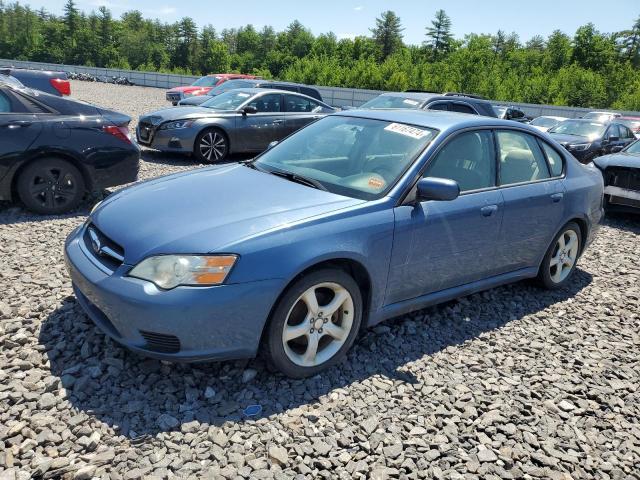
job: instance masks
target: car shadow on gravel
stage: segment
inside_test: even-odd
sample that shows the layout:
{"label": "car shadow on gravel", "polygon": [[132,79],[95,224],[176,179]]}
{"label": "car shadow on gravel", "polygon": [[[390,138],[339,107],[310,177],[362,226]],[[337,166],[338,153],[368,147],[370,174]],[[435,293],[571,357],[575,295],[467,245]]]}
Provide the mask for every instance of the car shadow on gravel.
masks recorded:
{"label": "car shadow on gravel", "polygon": [[607,212],[605,220],[605,225],[621,230],[627,231],[636,234],[640,234],[640,210],[638,213],[618,212]]}
{"label": "car shadow on gravel", "polygon": [[[191,166],[195,167],[209,164],[202,164],[191,155],[185,154],[158,151],[144,148],[141,153],[141,160],[150,163],[168,166]],[[225,164],[247,159],[252,158],[256,154],[239,154],[231,154],[227,159],[221,162],[217,162],[216,164]]]}
{"label": "car shadow on gravel", "polygon": [[126,350],[102,334],[84,314],[73,296],[69,296],[43,322],[39,340],[48,357],[51,372],[67,390],[68,400],[75,409],[95,417],[126,436],[144,438],[162,431],[181,429],[186,432],[203,427],[197,424],[219,425],[225,422],[248,421],[246,407],[258,405],[262,408],[253,419],[290,411],[296,407],[309,406],[311,411],[317,404],[329,401],[327,396],[339,389],[361,382],[372,382],[366,389],[396,389],[403,383],[421,383],[412,372],[411,362],[430,356],[448,347],[456,347],[483,334],[573,297],[592,282],[592,275],[578,269],[569,287],[553,291],[542,290],[526,282],[501,287],[397,318],[383,323],[364,333],[341,364],[311,379],[293,380],[271,372],[259,360],[202,364],[174,364],[143,358]]}

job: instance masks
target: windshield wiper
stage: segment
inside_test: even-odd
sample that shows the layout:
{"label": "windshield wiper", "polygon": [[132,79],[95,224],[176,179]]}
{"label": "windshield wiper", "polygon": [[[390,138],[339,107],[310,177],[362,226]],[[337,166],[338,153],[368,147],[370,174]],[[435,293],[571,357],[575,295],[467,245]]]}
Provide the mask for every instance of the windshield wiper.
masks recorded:
{"label": "windshield wiper", "polygon": [[282,177],[294,182],[309,186],[324,191],[328,191],[328,189],[321,183],[319,181],[290,172],[281,171],[277,170],[268,170],[268,173]]}

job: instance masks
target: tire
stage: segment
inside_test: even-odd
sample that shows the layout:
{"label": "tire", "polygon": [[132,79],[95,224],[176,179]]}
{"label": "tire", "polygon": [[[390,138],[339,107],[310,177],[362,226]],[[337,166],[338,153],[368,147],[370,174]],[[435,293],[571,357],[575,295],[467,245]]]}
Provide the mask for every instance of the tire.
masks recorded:
{"label": "tire", "polygon": [[28,209],[36,213],[48,215],[64,213],[74,209],[79,205],[85,193],[85,183],[81,172],[72,164],[68,161],[56,158],[42,158],[32,162],[19,174],[16,185],[19,198]]}
{"label": "tire", "polygon": [[204,163],[212,163],[222,161],[228,156],[229,150],[229,143],[228,138],[222,130],[214,128],[204,130],[197,135],[194,145],[194,156],[200,161]]}
{"label": "tire", "polygon": [[[341,360],[352,345],[359,331],[362,319],[362,296],[358,286],[351,276],[339,269],[322,269],[304,276],[291,285],[280,299],[269,321],[262,350],[271,368],[293,378],[302,378],[314,375],[334,365]],[[336,294],[342,300],[333,312],[326,311],[336,299]],[[314,297],[318,308],[307,306],[313,303]]]}
{"label": "tire", "polygon": [[580,228],[575,222],[570,222],[562,228],[549,247],[542,262],[537,278],[539,284],[545,288],[550,289],[554,289],[561,288],[569,282],[575,270],[582,247],[582,237]]}

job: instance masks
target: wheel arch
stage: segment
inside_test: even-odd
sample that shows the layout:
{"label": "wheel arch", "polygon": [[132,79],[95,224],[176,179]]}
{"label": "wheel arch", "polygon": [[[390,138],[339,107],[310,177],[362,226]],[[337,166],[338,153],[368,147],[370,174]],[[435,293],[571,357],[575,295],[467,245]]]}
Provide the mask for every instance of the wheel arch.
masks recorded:
{"label": "wheel arch", "polygon": [[232,146],[231,136],[228,130],[223,126],[217,123],[212,124],[205,124],[199,129],[194,137],[193,147],[192,151],[195,155],[195,150],[197,147],[197,142],[198,138],[201,134],[207,130],[211,130],[215,129],[220,131],[225,137],[228,145],[228,154],[233,153]]}

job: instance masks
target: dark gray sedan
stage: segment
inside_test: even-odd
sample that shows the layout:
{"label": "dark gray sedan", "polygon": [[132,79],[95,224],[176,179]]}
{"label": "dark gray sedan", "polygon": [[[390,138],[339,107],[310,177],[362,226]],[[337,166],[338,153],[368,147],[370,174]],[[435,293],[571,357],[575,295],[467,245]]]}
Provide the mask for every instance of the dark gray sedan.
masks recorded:
{"label": "dark gray sedan", "polygon": [[230,153],[249,152],[259,152],[265,150],[271,142],[278,141],[307,124],[335,111],[332,107],[305,95],[261,88],[248,88],[229,91],[212,98],[198,107],[175,107],[154,112],[140,118],[136,131],[138,142],[151,148],[169,152],[192,153],[199,160],[205,162],[213,162],[225,159]]}

